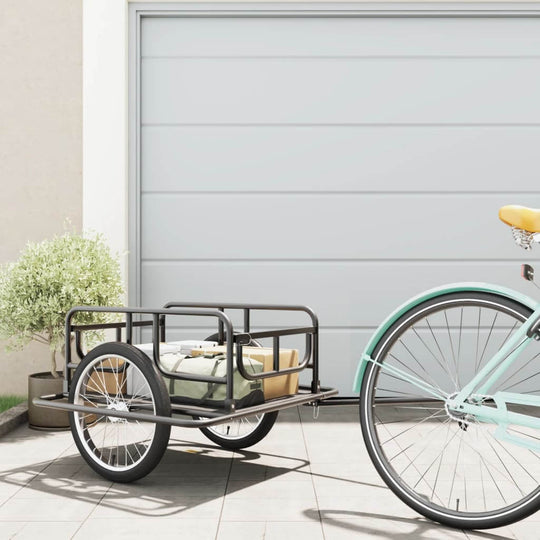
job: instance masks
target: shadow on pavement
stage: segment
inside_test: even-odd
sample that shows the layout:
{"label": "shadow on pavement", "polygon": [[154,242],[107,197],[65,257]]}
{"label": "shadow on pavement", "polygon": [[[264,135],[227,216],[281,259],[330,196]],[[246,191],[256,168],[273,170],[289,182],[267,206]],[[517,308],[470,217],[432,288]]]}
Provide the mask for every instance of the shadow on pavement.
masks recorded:
{"label": "shadow on pavement", "polygon": [[[215,446],[172,439],[158,467],[149,476],[130,484],[110,483],[94,472],[78,454],[62,456],[52,461],[41,461],[0,472],[0,485],[18,486],[28,492],[24,495],[18,490],[18,496],[36,497],[35,492],[50,496],[77,500],[99,505],[100,511],[112,511],[126,517],[131,514],[142,516],[181,516],[185,512],[207,505],[218,504],[222,497],[250,487],[268,480],[283,477],[288,474],[302,474],[342,480],[363,486],[381,487],[375,485],[311,472],[309,461],[292,457],[247,451],[230,452]],[[312,518],[319,521],[318,514]]]}
{"label": "shadow on pavement", "polygon": [[[442,531],[457,531],[420,517],[410,518],[400,517],[393,515],[347,511],[336,509],[319,509],[320,517],[313,510],[306,510],[305,515],[311,519],[320,519],[324,522],[347,531],[354,532],[375,538],[394,539],[399,534],[399,538],[415,540],[424,538],[429,539],[437,537]],[[475,538],[483,538],[487,540],[511,540],[507,536],[479,531],[474,531]],[[396,531],[395,523],[413,525],[410,531]],[[373,520],[381,520],[381,528],[373,527]],[[370,524],[365,523],[369,518]],[[352,521],[356,519],[360,521]]]}

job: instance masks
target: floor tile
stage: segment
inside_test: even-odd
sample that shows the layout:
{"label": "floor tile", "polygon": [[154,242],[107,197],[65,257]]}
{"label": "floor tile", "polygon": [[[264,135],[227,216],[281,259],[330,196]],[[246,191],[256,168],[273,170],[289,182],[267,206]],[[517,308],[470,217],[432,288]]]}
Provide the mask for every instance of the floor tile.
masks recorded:
{"label": "floor tile", "polygon": [[265,540],[297,540],[301,538],[309,538],[309,540],[324,540],[321,522],[317,521],[315,522],[268,522],[266,525]]}
{"label": "floor tile", "polygon": [[114,493],[105,497],[96,508],[91,517],[96,519],[111,518],[131,518],[136,519],[153,517],[158,518],[195,519],[211,519],[218,520],[223,504],[223,499],[219,497],[214,497],[166,496],[159,493],[132,497],[118,497]]}
{"label": "floor tile", "polygon": [[318,494],[317,498],[320,511],[323,519],[329,514],[336,512],[340,512],[351,517],[362,516],[372,513],[376,515],[382,513],[403,518],[414,518],[419,517],[417,513],[392,494],[388,489],[386,493],[381,494],[373,488],[371,488],[360,496],[350,497],[335,497]]}
{"label": "floor tile", "polygon": [[60,540],[72,538],[81,525],[81,522],[73,521],[66,521],[64,522],[40,522],[28,523],[13,537],[17,540],[35,540],[39,538],[39,540]]}
{"label": "floor tile", "polygon": [[227,479],[225,476],[216,478],[199,478],[195,476],[181,477],[170,477],[150,475],[134,483],[128,484],[113,484],[109,489],[107,493],[107,497],[134,497],[151,496],[167,498],[172,498],[186,495],[191,497],[210,498],[219,498],[224,495],[227,483]]}
{"label": "floor tile", "polygon": [[0,521],[78,521],[86,519],[94,509],[96,505],[96,501],[88,501],[72,498],[49,496],[44,496],[38,499],[32,498],[23,499],[19,498],[12,498],[5,503],[0,508]]}
{"label": "floor tile", "polygon": [[396,538],[408,538],[412,540],[467,540],[464,531],[449,529],[418,519],[399,519],[388,516],[375,517],[367,515],[361,519],[351,519],[343,515],[336,514],[332,519],[323,519],[323,528],[325,540],[339,540],[382,539],[394,540]]}
{"label": "floor tile", "polygon": [[91,518],[85,522],[74,537],[77,540],[94,540],[107,537],[106,531],[110,531],[112,538],[132,540],[138,538],[148,538],[163,539],[174,538],[194,540],[215,540],[218,524],[217,520],[203,519],[166,519],[144,518],[135,520],[114,518],[102,519]]}
{"label": "floor tile", "polygon": [[218,533],[217,540],[297,540],[303,538],[309,538],[309,540],[323,540],[322,527],[320,522],[308,522],[304,521],[296,522],[232,522],[221,522]]}
{"label": "floor tile", "polygon": [[216,540],[265,540],[266,522],[247,522],[235,521],[227,522],[221,521]]}
{"label": "floor tile", "polygon": [[16,533],[17,533],[23,529],[27,523],[24,521],[16,522],[15,520],[10,522],[0,522],[0,538],[5,539],[9,539],[14,537]]}
{"label": "floor tile", "polygon": [[464,531],[468,540],[529,540],[532,538],[538,537],[538,528],[534,529],[530,528],[526,522],[519,536],[516,534],[519,530],[519,525],[514,531],[513,526],[502,527],[494,529],[487,529],[476,531]]}
{"label": "floor tile", "polygon": [[319,496],[326,497],[336,497],[340,498],[347,497],[355,497],[362,496],[364,493],[366,488],[371,488],[375,487],[383,493],[386,488],[386,486],[375,484],[368,482],[354,480],[343,478],[338,478],[331,476],[313,473],[312,477],[316,492]]}
{"label": "floor tile", "polygon": [[12,497],[23,488],[20,485],[3,483],[0,482],[0,505],[2,504]]}
{"label": "floor tile", "polygon": [[90,478],[76,476],[72,477],[55,476],[54,474],[48,475],[40,474],[19,490],[14,497],[23,499],[40,498],[45,496],[56,497],[77,498],[84,498],[84,500],[94,500],[97,502],[103,497],[113,483],[94,475]]}
{"label": "floor tile", "polygon": [[313,519],[313,514],[317,512],[317,504],[315,498],[284,498],[276,499],[230,498],[227,497],[223,508],[222,521],[309,521]]}
{"label": "floor tile", "polygon": [[227,499],[242,498],[252,498],[261,500],[266,498],[273,499],[288,499],[293,498],[314,499],[315,495],[315,491],[311,482],[288,480],[280,479],[280,481],[271,478],[260,482],[254,482],[249,480],[239,481],[230,480],[227,486]]}

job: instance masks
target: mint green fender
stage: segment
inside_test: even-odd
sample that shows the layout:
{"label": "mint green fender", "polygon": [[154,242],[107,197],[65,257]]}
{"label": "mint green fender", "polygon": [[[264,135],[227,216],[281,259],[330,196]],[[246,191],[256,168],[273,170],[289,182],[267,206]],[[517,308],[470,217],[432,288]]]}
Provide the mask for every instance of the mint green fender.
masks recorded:
{"label": "mint green fender", "polygon": [[446,285],[426,291],[404,303],[391,314],[378,328],[371,338],[365,349],[358,365],[354,381],[353,392],[359,393],[366,367],[377,344],[383,335],[392,324],[406,312],[417,305],[427,300],[449,293],[466,291],[489,292],[495,293],[515,300],[529,307],[534,310],[538,307],[538,302],[520,293],[510,289],[493,284],[481,283],[469,283],[456,283]]}

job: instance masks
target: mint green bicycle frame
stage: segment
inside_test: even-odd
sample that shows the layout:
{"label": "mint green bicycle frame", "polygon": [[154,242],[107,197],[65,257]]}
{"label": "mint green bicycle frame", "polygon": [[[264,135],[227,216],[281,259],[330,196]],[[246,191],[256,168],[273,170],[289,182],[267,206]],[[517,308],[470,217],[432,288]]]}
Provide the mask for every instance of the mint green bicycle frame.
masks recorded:
{"label": "mint green bicycle frame", "polygon": [[[540,304],[527,297],[509,289],[494,285],[475,283],[451,284],[450,285],[428,291],[412,299],[396,310],[378,329],[366,347],[356,374],[354,390],[359,391],[368,362],[376,363],[381,369],[405,380],[434,397],[445,401],[450,411],[473,416],[479,421],[496,424],[498,426],[494,435],[499,438],[540,452],[540,443],[512,435],[507,430],[509,424],[517,425],[540,430],[540,418],[507,410],[507,403],[540,407],[540,396],[532,396],[518,393],[500,392],[490,395],[489,391],[497,381],[519,356],[534,338],[527,335],[530,329],[540,316]],[[436,297],[455,292],[489,292],[515,300],[531,308],[533,312],[520,328],[461,391],[451,398],[442,395],[440,391],[426,382],[411,375],[396,367],[377,362],[371,355],[380,339],[390,326],[405,313],[420,303]],[[489,397],[496,403],[496,408],[483,405],[481,401]]]}

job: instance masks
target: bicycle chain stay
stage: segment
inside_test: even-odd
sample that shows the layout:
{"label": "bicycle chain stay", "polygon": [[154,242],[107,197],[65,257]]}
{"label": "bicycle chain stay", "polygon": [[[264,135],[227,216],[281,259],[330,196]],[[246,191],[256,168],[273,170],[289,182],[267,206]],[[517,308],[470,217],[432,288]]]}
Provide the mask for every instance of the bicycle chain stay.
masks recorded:
{"label": "bicycle chain stay", "polygon": [[496,403],[496,408],[481,404],[464,403],[459,406],[459,412],[472,416],[480,422],[491,423],[497,425],[494,436],[500,440],[507,441],[526,448],[532,450],[540,452],[540,440],[531,435],[531,438],[521,437],[511,434],[508,430],[509,426],[513,425],[540,430],[540,418],[516,412],[508,411],[507,404],[510,403],[517,405],[522,405],[540,407],[540,397],[506,392],[496,392],[491,398]]}

